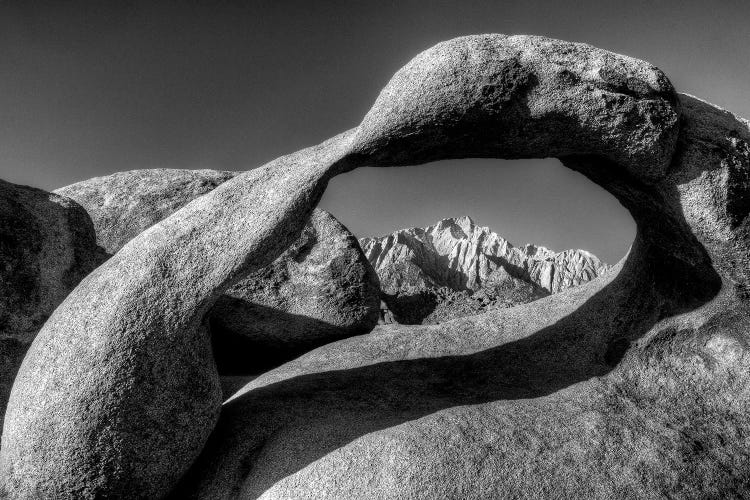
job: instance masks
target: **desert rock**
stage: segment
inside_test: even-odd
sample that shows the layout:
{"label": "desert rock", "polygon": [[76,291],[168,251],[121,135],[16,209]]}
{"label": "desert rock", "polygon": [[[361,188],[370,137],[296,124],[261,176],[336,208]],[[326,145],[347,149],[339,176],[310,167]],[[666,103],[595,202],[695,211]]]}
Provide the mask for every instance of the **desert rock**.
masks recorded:
{"label": "desert rock", "polygon": [[0,283],[0,403],[0,423],[2,423],[5,407],[15,375],[31,342],[48,317],[78,283],[105,258],[104,253],[97,247],[92,224],[87,214],[77,203],[66,197],[41,190],[0,181]]}
{"label": "desert rock", "polygon": [[325,186],[325,171],[343,157],[350,134],[345,134],[319,146],[285,157],[232,179],[135,237],[89,276],[58,307],[37,336],[13,385],[0,446],[0,473],[6,493],[15,498],[159,497],[165,496],[200,452],[218,417],[223,398],[204,315],[223,293],[245,276],[270,264],[299,236]]}
{"label": "desert rock", "polygon": [[[0,452],[0,476],[10,497],[166,496],[208,498],[569,497],[748,496],[750,414],[748,332],[748,182],[750,129],[747,122],[692,98],[678,97],[664,74],[650,64],[584,45],[530,36],[478,35],[444,42],[417,56],[393,77],[358,128],[234,178],[142,233],[82,282],[54,313],[34,341],[14,387],[8,407]],[[330,343],[251,382],[220,409],[218,381],[202,316],[231,285],[275,260],[297,239],[331,177],[361,166],[393,166],[469,156],[511,158],[556,156],[615,195],[631,213],[639,228],[629,256],[606,277],[518,307],[430,326],[385,325],[368,334]]]}
{"label": "desert rock", "polygon": [[236,173],[206,169],[198,170],[176,169],[142,169],[115,173],[110,175],[84,180],[56,190],[55,192],[73,199],[86,209],[94,224],[98,244],[111,254],[115,253],[130,240],[146,229],[170,215],[194,199],[214,189],[222,183],[236,175]]}
{"label": "desert rock", "polygon": [[[316,209],[298,241],[273,263],[236,284],[221,297],[208,315],[214,351],[220,373],[260,373],[325,342],[370,331],[377,321],[379,297],[377,277],[350,232],[329,214]],[[134,237],[237,174],[232,172],[208,170],[147,169],[127,171],[83,181],[57,190],[80,203],[91,214],[100,244],[113,254]]]}
{"label": "desert rock", "polygon": [[258,373],[325,343],[349,336],[367,333],[377,324],[380,300],[380,290],[377,276],[359,246],[355,237],[329,213],[316,209],[298,240],[281,256],[270,265],[250,275],[229,289],[217,302],[209,314],[216,359],[223,372]]}
{"label": "desert rock", "polygon": [[[570,498],[745,497],[750,495],[748,434],[750,430],[750,369],[748,294],[748,238],[750,182],[750,123],[689,96],[679,95],[684,117],[677,153],[667,179],[651,186],[601,169],[600,160],[568,159],[566,164],[584,172],[619,197],[637,220],[639,231],[629,254],[604,277],[528,304],[430,326],[379,325],[372,333],[323,346],[250,382],[227,402],[217,428],[191,473],[177,491],[189,498],[503,498]],[[254,466],[238,470],[249,459]]]}

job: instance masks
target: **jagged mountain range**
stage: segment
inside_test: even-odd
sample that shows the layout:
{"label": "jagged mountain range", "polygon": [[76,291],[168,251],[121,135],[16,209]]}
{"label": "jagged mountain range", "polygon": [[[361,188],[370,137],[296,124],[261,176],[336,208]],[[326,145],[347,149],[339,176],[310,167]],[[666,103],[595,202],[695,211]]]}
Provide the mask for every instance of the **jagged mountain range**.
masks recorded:
{"label": "jagged mountain range", "polygon": [[[420,321],[418,317],[404,318],[406,322],[434,322],[456,316],[480,312],[488,306],[505,307],[534,300],[587,282],[605,273],[610,267],[586,250],[569,250],[558,252],[531,243],[518,248],[487,227],[479,226],[468,216],[444,219],[432,226],[399,230],[387,236],[362,238],[359,243],[377,273],[389,307],[396,315],[407,316],[405,309],[432,309]],[[434,303],[425,307],[423,303],[426,296]],[[450,311],[445,310],[447,303],[453,304]]]}

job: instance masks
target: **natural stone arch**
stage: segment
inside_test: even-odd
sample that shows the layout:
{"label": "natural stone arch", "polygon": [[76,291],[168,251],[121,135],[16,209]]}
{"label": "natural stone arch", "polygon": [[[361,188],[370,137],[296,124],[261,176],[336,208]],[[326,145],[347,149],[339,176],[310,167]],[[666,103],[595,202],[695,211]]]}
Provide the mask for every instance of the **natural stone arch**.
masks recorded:
{"label": "natural stone arch", "polygon": [[[680,129],[678,99],[664,74],[647,63],[583,45],[525,36],[482,35],[451,40],[426,51],[394,76],[360,126],[311,148],[281,158],[227,182],[137,237],[84,281],[55,312],[37,338],[20,371],[7,412],[0,455],[0,469],[7,491],[18,497],[162,496],[170,491],[201,450],[217,420],[221,401],[216,372],[202,318],[217,296],[249,272],[268,264],[295,240],[331,177],[362,165],[392,166],[471,156],[512,158],[556,156],[616,195],[631,212],[640,229],[632,252],[617,280],[625,291],[612,294],[638,313],[608,318],[611,329],[620,328],[626,343],[647,333],[662,318],[695,309],[720,294],[720,308],[731,309],[747,286],[747,275],[733,270],[732,261],[746,262],[747,159],[736,145],[748,140],[747,125],[725,117],[715,130],[731,128],[736,140],[718,157],[683,131],[677,157],[672,161]],[[515,336],[528,335],[578,309],[589,297],[582,291],[549,303],[544,315],[514,319]],[[604,357],[612,337],[592,346]],[[739,326],[724,325],[727,335],[740,335]],[[652,264],[665,261],[667,270],[660,275]],[[703,123],[690,132],[697,136],[708,131]],[[702,106],[682,97],[688,108]],[[586,310],[587,318],[596,320],[596,311]],[[705,193],[706,189],[722,192],[723,197]],[[737,181],[722,184],[728,175]]]}

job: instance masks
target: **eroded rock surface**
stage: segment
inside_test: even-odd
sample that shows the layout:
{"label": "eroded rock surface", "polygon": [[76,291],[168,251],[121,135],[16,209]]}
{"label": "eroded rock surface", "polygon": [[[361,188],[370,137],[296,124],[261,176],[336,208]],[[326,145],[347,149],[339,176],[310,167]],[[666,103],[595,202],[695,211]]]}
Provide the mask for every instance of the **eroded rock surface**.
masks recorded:
{"label": "eroded rock surface", "polygon": [[170,215],[192,200],[209,192],[222,183],[235,176],[234,172],[205,169],[198,170],[178,169],[141,169],[114,173],[110,175],[89,179],[58,189],[55,192],[73,199],[86,209],[94,224],[98,244],[111,254],[115,254],[126,243],[149,227]]}
{"label": "eroded rock surface", "polygon": [[203,315],[222,293],[246,275],[271,263],[299,236],[325,186],[327,170],[343,158],[351,134],[343,134],[319,146],[293,154],[234,178],[137,236],[91,274],[58,307],[37,336],[16,379],[7,410],[0,451],[0,473],[5,491],[12,497],[25,498],[159,497],[165,495],[199,454],[219,415],[222,393]]}
{"label": "eroded rock surface", "polygon": [[651,181],[665,178],[678,131],[678,113],[673,87],[664,73],[648,63],[583,44],[570,43],[537,36],[478,35],[458,38],[442,42],[418,55],[395,74],[358,127],[352,152],[367,157],[370,164],[395,165],[422,163],[440,159],[474,157],[532,158],[559,157],[584,153],[603,156],[639,179]]}
{"label": "eroded rock surface", "polygon": [[[286,252],[267,267],[246,277],[222,295],[208,315],[215,355],[220,374],[260,373],[328,341],[369,332],[377,322],[379,299],[378,280],[353,235],[331,215],[321,210],[315,210],[300,237]],[[209,170],[148,169],[127,171],[84,181],[56,190],[78,201],[92,216],[99,243],[113,254],[131,239],[189,203],[237,175],[232,172]]]}
{"label": "eroded rock surface", "polygon": [[0,424],[2,424],[6,404],[15,375],[31,342],[48,317],[78,283],[105,258],[104,253],[97,247],[92,224],[85,211],[69,198],[33,188],[0,181],[0,291]]}
{"label": "eroded rock surface", "polygon": [[[135,238],[84,281],[54,313],[34,342],[11,395],[0,451],[0,472],[6,491],[13,497],[172,496],[176,498],[424,498],[581,497],[748,497],[750,417],[748,279],[748,183],[750,130],[747,122],[690,97],[677,97],[665,75],[647,63],[583,45],[529,36],[479,35],[444,42],[419,55],[394,76],[360,126],[323,143],[233,178]],[[465,156],[513,158],[556,156],[615,195],[632,213],[639,229],[630,254],[608,277],[519,307],[430,326],[384,326],[369,334],[331,343],[254,380],[220,409],[218,378],[201,318],[230,286],[279,257],[298,237],[331,177],[360,166],[395,166]]]}
{"label": "eroded rock surface", "polygon": [[281,256],[270,265],[250,275],[229,289],[217,302],[209,314],[217,362],[226,372],[259,373],[327,342],[358,334],[368,333],[378,322],[380,291],[377,276],[362,252],[355,237],[329,213],[316,208],[298,240]]}
{"label": "eroded rock surface", "polygon": [[[430,326],[379,325],[372,333],[326,345],[251,382],[227,402],[214,435],[177,493],[194,498],[508,498],[661,498],[744,497],[750,495],[750,442],[750,385],[749,312],[747,302],[748,214],[730,210],[750,194],[745,175],[750,169],[750,128],[747,121],[682,94],[683,128],[669,179],[648,186],[627,176],[597,171],[599,160],[565,160],[616,194],[631,211],[640,228],[630,254],[604,277],[528,304]],[[236,466],[248,460],[254,465],[249,469]]]}

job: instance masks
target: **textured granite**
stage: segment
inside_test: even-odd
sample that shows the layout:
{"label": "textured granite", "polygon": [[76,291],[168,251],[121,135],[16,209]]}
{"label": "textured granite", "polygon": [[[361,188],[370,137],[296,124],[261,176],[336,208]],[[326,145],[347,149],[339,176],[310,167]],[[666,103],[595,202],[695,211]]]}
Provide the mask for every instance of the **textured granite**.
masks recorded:
{"label": "textured granite", "polygon": [[[14,498],[159,497],[171,492],[173,498],[261,498],[748,497],[749,457],[748,255],[750,139],[749,123],[689,96],[678,97],[664,74],[647,63],[583,45],[529,36],[479,35],[444,42],[420,54],[395,75],[358,128],[233,178],[138,236],[82,282],[44,325],[22,366],[9,403],[0,452],[0,470],[6,491]],[[220,387],[202,318],[222,293],[246,275],[270,263],[297,239],[331,176],[362,166],[394,166],[468,156],[511,158],[556,156],[616,196],[631,213],[639,228],[630,255],[607,277],[519,307],[432,326],[383,326],[366,335],[331,343],[252,381],[221,407]]]}

